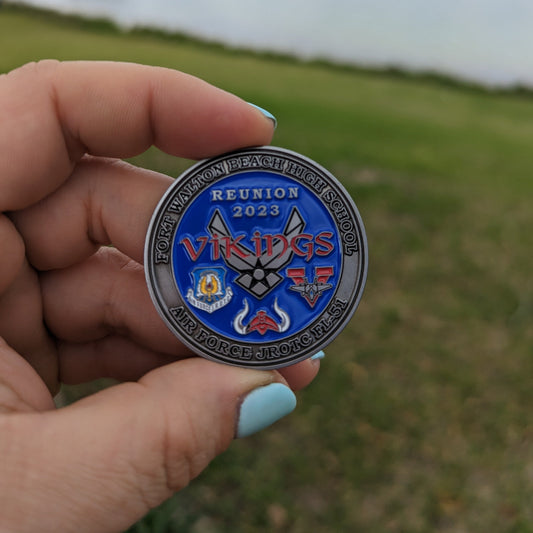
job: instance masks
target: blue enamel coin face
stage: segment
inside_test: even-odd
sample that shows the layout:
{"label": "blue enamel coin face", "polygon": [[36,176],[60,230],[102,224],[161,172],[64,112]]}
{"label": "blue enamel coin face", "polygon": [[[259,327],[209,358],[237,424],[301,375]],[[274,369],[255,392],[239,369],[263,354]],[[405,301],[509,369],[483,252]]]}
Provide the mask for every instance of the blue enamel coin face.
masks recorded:
{"label": "blue enamel coin face", "polygon": [[172,245],[173,272],[178,289],[185,297],[190,312],[216,332],[233,340],[255,343],[275,342],[283,336],[297,334],[309,325],[329,304],[341,273],[342,253],[339,236],[331,215],[317,196],[305,186],[293,179],[264,171],[247,171],[221,179],[197,196],[179,222]]}
{"label": "blue enamel coin face", "polygon": [[360,299],[366,278],[367,260],[367,244],[363,226],[353,201],[335,178],[316,163],[293,152],[273,147],[263,147],[236,152],[198,163],[175,181],[156,209],[147,237],[145,260],[147,282],[156,308],[172,331],[188,346],[201,356],[235,365],[260,368],[275,368],[291,364],[315,354],[334,338],[351,317]]}

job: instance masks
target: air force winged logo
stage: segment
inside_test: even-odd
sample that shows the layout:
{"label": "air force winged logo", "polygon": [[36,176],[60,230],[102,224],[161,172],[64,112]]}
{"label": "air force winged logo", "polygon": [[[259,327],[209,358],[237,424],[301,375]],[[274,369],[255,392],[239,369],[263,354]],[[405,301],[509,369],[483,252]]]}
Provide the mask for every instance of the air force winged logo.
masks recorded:
{"label": "air force winged logo", "polygon": [[284,278],[278,272],[292,261],[293,251],[287,244],[301,234],[306,224],[297,207],[293,207],[282,232],[273,239],[269,247],[260,254],[256,254],[238,241],[231,242],[231,232],[219,210],[217,209],[206,227],[213,237],[217,236],[220,243],[221,254],[227,266],[240,274],[235,280],[238,285],[257,298],[261,299],[273,290]]}
{"label": "air force winged logo", "polygon": [[233,292],[231,287],[226,287],[225,282],[225,278],[226,270],[222,267],[211,267],[209,268],[196,268],[190,273],[193,279],[194,289],[189,289],[187,293],[186,297],[190,304],[197,308],[211,313],[223,307],[229,303],[233,296]]}

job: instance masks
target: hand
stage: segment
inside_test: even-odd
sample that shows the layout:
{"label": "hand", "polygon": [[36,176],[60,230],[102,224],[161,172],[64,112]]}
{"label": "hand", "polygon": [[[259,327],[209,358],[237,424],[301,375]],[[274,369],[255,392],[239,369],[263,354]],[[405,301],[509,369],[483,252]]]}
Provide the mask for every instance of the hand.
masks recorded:
{"label": "hand", "polygon": [[[154,144],[174,156],[202,158],[241,147],[269,143],[273,132],[273,122],[242,100],[190,76],[174,71],[130,64],[45,62],[29,65],[0,77],[0,430],[0,531],[122,531],[196,476],[211,459],[227,447],[236,434],[247,434],[286,414],[293,406],[292,390],[304,387],[315,377],[319,364],[309,360],[279,372],[244,370],[192,357],[160,320],[149,297],[141,264],[145,237],[151,213],[172,179],[110,158],[132,157]],[[62,409],[54,410],[53,396],[61,383],[78,383],[105,376],[126,382],[93,395]],[[257,418],[263,400],[274,410],[267,418]]]}

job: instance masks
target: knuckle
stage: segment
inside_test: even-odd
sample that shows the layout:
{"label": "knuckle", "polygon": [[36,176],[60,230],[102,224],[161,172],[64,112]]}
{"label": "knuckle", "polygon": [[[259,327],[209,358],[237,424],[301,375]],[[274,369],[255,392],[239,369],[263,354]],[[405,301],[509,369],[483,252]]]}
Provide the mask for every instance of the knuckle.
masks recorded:
{"label": "knuckle", "polygon": [[123,304],[130,300],[132,281],[140,280],[144,280],[144,271],[142,266],[121,252],[111,247],[102,247],[97,254],[97,260],[101,261],[102,271],[108,281],[103,315],[104,319],[104,324],[111,330],[119,333],[125,336],[130,336],[132,333],[128,324],[128,316],[129,308]]}
{"label": "knuckle", "polygon": [[0,294],[6,290],[16,278],[23,264],[25,256],[25,245],[22,238],[9,219],[5,215],[0,215],[0,241],[2,245],[0,256]]}
{"label": "knuckle", "polygon": [[30,77],[46,77],[54,73],[59,67],[61,63],[60,61],[52,59],[43,59],[45,60],[36,61],[27,63],[11,71],[8,75],[10,77],[22,76],[23,77],[29,76]]}

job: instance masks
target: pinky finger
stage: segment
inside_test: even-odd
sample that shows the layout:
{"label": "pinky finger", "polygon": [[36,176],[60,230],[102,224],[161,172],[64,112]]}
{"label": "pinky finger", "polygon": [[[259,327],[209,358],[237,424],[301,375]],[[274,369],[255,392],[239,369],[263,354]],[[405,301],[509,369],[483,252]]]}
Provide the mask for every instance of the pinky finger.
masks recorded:
{"label": "pinky finger", "polygon": [[[151,370],[178,360],[195,355],[190,353],[178,357],[146,348],[127,338],[119,335],[110,335],[97,340],[81,343],[59,341],[57,346],[59,362],[59,378],[61,382],[70,385],[78,384],[102,378],[111,378],[121,381],[136,381]],[[299,390],[309,385],[317,375],[320,366],[318,361],[308,359],[297,364],[278,370],[293,390]]]}
{"label": "pinky finger", "polygon": [[110,335],[101,339],[83,343],[65,342],[58,342],[59,370],[60,381],[69,385],[73,385],[90,381],[101,378],[111,378],[121,381],[136,381],[152,369],[174,362],[180,358],[167,354],[154,351],[144,347],[125,337],[118,335]]}

